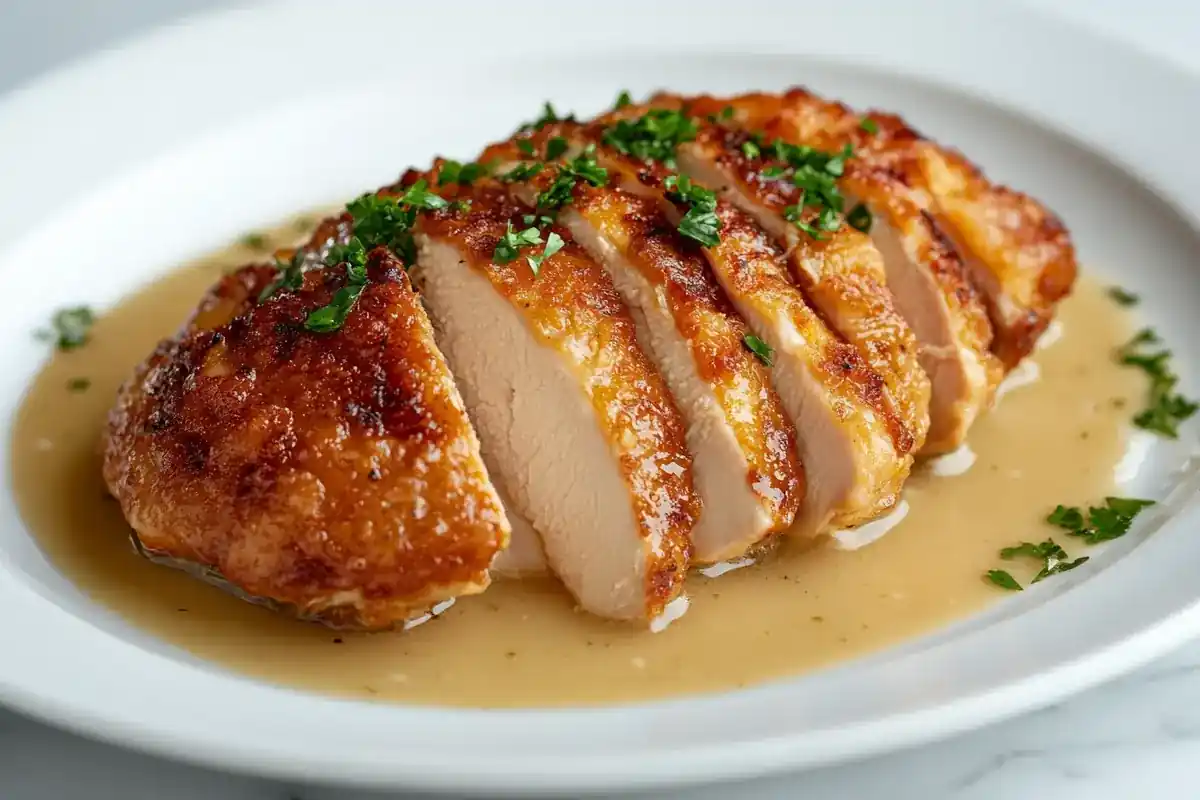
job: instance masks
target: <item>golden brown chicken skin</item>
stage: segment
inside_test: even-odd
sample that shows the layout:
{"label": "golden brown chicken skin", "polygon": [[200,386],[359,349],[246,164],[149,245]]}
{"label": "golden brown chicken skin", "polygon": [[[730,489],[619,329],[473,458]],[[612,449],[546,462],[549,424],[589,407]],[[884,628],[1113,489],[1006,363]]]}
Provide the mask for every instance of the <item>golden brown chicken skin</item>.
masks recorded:
{"label": "golden brown chicken skin", "polygon": [[[298,292],[280,292],[259,305],[259,296],[277,277],[273,266],[249,266],[222,279],[203,299],[195,315],[174,338],[163,342],[122,388],[105,434],[104,477],[133,529],[134,542],[145,555],[197,573],[251,599],[338,627],[386,629],[423,614],[440,601],[484,590],[493,556],[507,544],[510,528],[484,468],[460,398],[400,261],[381,248],[368,255],[369,284],[338,332],[310,333],[302,325],[307,313],[328,303],[345,281],[344,267],[308,271]],[[346,220],[326,223],[313,241],[318,253],[345,232]]]}
{"label": "golden brown chicken skin", "polygon": [[1069,294],[1077,273],[1075,253],[1068,231],[1051,211],[1028,195],[993,183],[964,156],[921,135],[897,116],[881,112],[857,113],[842,104],[820,98],[803,88],[790,89],[779,98],[793,134],[816,146],[835,149],[851,143],[861,163],[896,173],[912,190],[911,194],[933,218],[959,249],[973,277],[982,289],[995,334],[991,350],[1010,369],[1031,351],[1053,316],[1056,304]]}

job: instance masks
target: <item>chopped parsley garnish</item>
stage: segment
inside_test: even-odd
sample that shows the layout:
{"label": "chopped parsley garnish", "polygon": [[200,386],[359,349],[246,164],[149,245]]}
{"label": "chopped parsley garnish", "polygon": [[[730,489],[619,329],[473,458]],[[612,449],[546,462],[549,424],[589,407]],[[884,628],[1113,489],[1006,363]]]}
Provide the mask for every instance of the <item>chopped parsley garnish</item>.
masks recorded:
{"label": "chopped parsley garnish", "polygon": [[297,251],[289,262],[285,263],[277,260],[276,265],[277,273],[275,279],[262,290],[257,299],[260,305],[281,290],[288,291],[298,291],[303,286],[304,259],[302,251]]}
{"label": "chopped parsley garnish", "polygon": [[490,172],[488,166],[477,162],[472,162],[464,164],[457,161],[447,160],[441,166],[438,177],[438,185],[443,186],[453,183],[457,183],[467,186]]}
{"label": "chopped parsley garnish", "polygon": [[1012,591],[1021,591],[1023,588],[1019,582],[1009,573],[1005,570],[993,569],[985,573],[985,578],[1001,588]]}
{"label": "chopped parsley garnish", "polygon": [[[1155,504],[1154,501],[1131,498],[1106,497],[1104,506],[1088,508],[1086,514],[1078,507],[1057,506],[1046,518],[1046,522],[1064,530],[1070,535],[1081,539],[1090,546],[1121,537],[1128,531],[1134,518],[1144,509]],[[1086,556],[1072,559],[1063,548],[1050,538],[1038,544],[1026,542],[1000,550],[1000,557],[1007,560],[1025,557],[1041,560],[1042,566],[1030,582],[1035,583],[1046,578],[1075,568],[1088,561]],[[1002,570],[989,570],[984,577],[1001,588],[1020,591],[1022,587],[1010,574]]]}
{"label": "chopped parsley garnish", "polygon": [[762,153],[760,145],[752,139],[748,139],[742,143],[741,150],[747,159],[756,159],[760,157]]}
{"label": "chopped parsley garnish", "polygon": [[90,388],[91,384],[91,379],[84,377],[71,378],[67,383],[67,387],[68,391],[75,393],[83,392]]}
{"label": "chopped parsley garnish", "polygon": [[243,236],[240,243],[247,248],[258,250],[264,249],[267,244],[267,237],[263,234],[259,232],[250,232]]}
{"label": "chopped parsley garnish", "polygon": [[636,119],[618,121],[603,132],[602,141],[619,152],[643,161],[656,161],[664,163],[670,169],[675,169],[675,153],[680,144],[695,139],[697,132],[697,120],[681,111],[665,109],[653,109]]}
{"label": "chopped parsley garnish", "polygon": [[733,119],[735,112],[733,105],[726,105],[721,111],[718,116],[721,120],[728,120]]}
{"label": "chopped parsley garnish", "polygon": [[36,333],[37,338],[53,342],[58,349],[65,351],[76,349],[87,343],[90,337],[90,330],[96,319],[91,309],[85,306],[59,309],[51,318],[51,330],[41,330]]}
{"label": "chopped parsley garnish", "polygon": [[850,210],[846,217],[847,223],[856,229],[864,233],[869,233],[873,222],[873,217],[869,209],[866,205],[860,203]]}
{"label": "chopped parsley garnish", "polygon": [[531,141],[527,139],[521,139],[517,141],[517,148],[523,153],[531,157],[535,155],[535,149]]}
{"label": "chopped parsley garnish", "polygon": [[346,245],[337,245],[331,250],[326,262],[330,265],[345,264],[346,270],[346,284],[336,292],[330,303],[309,313],[305,319],[304,326],[309,331],[320,333],[332,332],[340,329],[367,284],[367,273],[366,269],[367,251],[362,241],[355,235]]}
{"label": "chopped parsley garnish", "polygon": [[572,201],[572,193],[578,180],[582,180],[593,186],[602,186],[607,183],[608,173],[595,159],[595,144],[589,144],[580,155],[559,165],[557,173],[549,187],[537,195],[535,203],[540,212],[553,212]]}
{"label": "chopped parsley garnish", "polygon": [[867,118],[863,118],[859,124],[860,129],[865,132],[872,135],[878,134],[879,130],[878,124],[873,119]]}
{"label": "chopped parsley garnish", "polygon": [[1046,519],[1047,522],[1065,530],[1071,535],[1081,538],[1088,544],[1092,545],[1119,538],[1129,530],[1133,520],[1142,510],[1155,504],[1155,501],[1133,498],[1106,497],[1104,507],[1088,507],[1086,518],[1083,511],[1077,507],[1057,506]]}
{"label": "chopped parsley garnish", "polygon": [[518,258],[520,249],[532,247],[542,244],[541,232],[535,227],[530,227],[518,232],[513,228],[512,223],[508,221],[505,233],[495,247],[493,254],[493,260],[499,264],[507,264]]}
{"label": "chopped parsley garnish", "polygon": [[[353,230],[348,243],[332,246],[321,267],[345,265],[346,282],[334,295],[328,304],[312,311],[305,318],[304,327],[311,332],[326,333],[339,330],[367,285],[367,254],[376,247],[385,247],[394,253],[408,266],[415,261],[415,245],[412,232],[419,211],[445,209],[450,203],[430,190],[426,180],[418,180],[398,196],[390,195],[365,194],[348,203],[346,208],[353,220]],[[295,290],[301,288],[303,279],[303,258],[298,252],[289,265],[281,265],[279,276],[259,297],[261,303],[280,288]],[[458,179],[462,177],[462,167],[458,172]]]}
{"label": "chopped parsley garnish", "polygon": [[1140,297],[1118,286],[1110,286],[1107,291],[1110,298],[1119,305],[1127,307],[1137,305],[1140,301]]}
{"label": "chopped parsley garnish", "polygon": [[[838,189],[836,179],[843,175],[847,160],[854,155],[850,144],[837,153],[827,153],[810,147],[791,144],[776,138],[767,149],[771,157],[783,164],[769,165],[759,172],[764,178],[781,179],[789,176],[793,185],[803,191],[803,202],[785,208],[784,217],[815,240],[823,239],[822,232],[839,230],[842,221],[840,217],[846,201]],[[805,209],[817,209],[816,219],[805,219]]]}
{"label": "chopped parsley garnish", "polygon": [[632,99],[628,90],[621,91],[616,100],[614,106],[615,109],[621,109],[632,104]]}
{"label": "chopped parsley garnish", "polygon": [[576,120],[574,114],[570,114],[565,117],[560,117],[551,102],[546,101],[543,106],[542,113],[537,119],[532,122],[523,124],[519,130],[535,131],[539,130],[547,125],[559,122],[572,122]]}
{"label": "chopped parsley garnish", "polygon": [[752,353],[756,356],[761,363],[768,367],[773,366],[774,350],[763,339],[751,334],[749,334],[743,337],[743,345]]}
{"label": "chopped parsley garnish", "polygon": [[555,161],[567,151],[568,147],[568,142],[564,137],[556,136],[547,141],[545,157],[547,161]]}
{"label": "chopped parsley garnish", "polygon": [[1147,348],[1162,342],[1152,329],[1143,329],[1118,350],[1117,356],[1120,363],[1141,369],[1151,379],[1147,407],[1136,415],[1133,420],[1134,425],[1169,438],[1178,438],[1178,426],[1200,410],[1200,405],[1174,392],[1179,379],[1171,370],[1169,364],[1171,353],[1165,349],[1148,351]]}
{"label": "chopped parsley garnish", "polygon": [[533,225],[540,228],[546,227],[554,223],[554,218],[548,215],[528,214],[523,214],[522,219],[523,223],[527,226]]}
{"label": "chopped parsley garnish", "polygon": [[497,179],[507,183],[525,181],[535,176],[542,170],[544,165],[539,162],[525,162],[517,165],[507,172],[497,176]]}
{"label": "chopped parsley garnish", "polygon": [[547,237],[545,246],[542,253],[537,256],[526,256],[526,259],[535,277],[539,274],[542,265],[544,261],[556,253],[564,247],[564,241],[557,233],[551,232]]}
{"label": "chopped parsley garnish", "polygon": [[721,222],[716,213],[717,201],[715,193],[695,184],[686,176],[671,175],[663,182],[672,200],[690,207],[678,224],[677,228],[679,233],[698,242],[705,247],[712,247],[720,243]]}

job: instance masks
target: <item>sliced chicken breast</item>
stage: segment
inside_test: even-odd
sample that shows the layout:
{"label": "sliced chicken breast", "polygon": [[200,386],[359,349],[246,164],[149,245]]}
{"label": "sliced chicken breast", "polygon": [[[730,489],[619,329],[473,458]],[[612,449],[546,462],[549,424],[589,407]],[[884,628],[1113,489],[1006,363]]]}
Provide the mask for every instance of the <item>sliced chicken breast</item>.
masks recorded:
{"label": "sliced chicken breast", "polygon": [[[806,493],[792,533],[808,535],[857,526],[893,509],[911,465],[911,433],[885,400],[883,380],[852,347],[829,328],[790,279],[784,253],[764,230],[740,210],[723,200],[716,203],[721,232],[719,244],[702,249],[717,279],[747,324],[772,350],[771,377],[790,418],[795,422],[800,459],[806,466]],[[602,147],[599,155],[612,176],[625,190],[656,201],[672,223],[677,225],[683,213],[663,184],[670,171],[659,164],[646,163]]]}
{"label": "sliced chicken breast", "polygon": [[913,331],[896,309],[894,298],[888,288],[882,257],[866,235],[844,224],[834,230],[818,230],[819,239],[799,229],[790,216],[814,228],[818,224],[812,210],[805,208],[804,194],[784,173],[771,178],[762,173],[769,168],[784,169],[764,152],[748,154],[741,146],[746,135],[714,124],[702,124],[695,140],[681,145],[677,156],[679,167],[747,213],[786,249],[792,276],[817,310],[841,336],[857,348],[865,360],[884,380],[887,398],[911,434],[913,451],[922,448],[928,428],[930,383],[919,362],[919,350]]}
{"label": "sliced chicken breast", "polygon": [[[883,257],[888,288],[892,293],[898,310],[914,331],[920,346],[920,363],[931,380],[930,425],[923,452],[927,454],[950,452],[961,445],[973,421],[989,404],[1003,371],[999,362],[990,352],[992,333],[985,305],[954,249],[899,175],[874,161],[854,157],[847,160],[839,182],[850,220],[870,235]],[[749,94],[726,99],[705,96],[687,99],[690,114],[716,117],[722,126],[741,130],[755,146],[769,147],[777,139],[787,143],[837,152],[855,140],[835,134],[856,128],[860,120],[844,107],[836,107],[854,123],[850,126],[844,118],[826,119],[818,137],[804,107],[797,111],[786,96],[775,94]]]}
{"label": "sliced chicken breast", "polygon": [[852,143],[862,164],[896,173],[912,189],[911,196],[932,216],[961,252],[970,273],[982,289],[995,334],[992,350],[1009,370],[1030,353],[1053,316],[1056,304],[1069,294],[1077,273],[1074,249],[1066,228],[1050,210],[1029,196],[989,181],[986,176],[963,156],[922,136],[895,115],[872,112],[860,116],[838,103],[826,101],[802,89],[793,89],[782,96],[798,137],[832,148]]}
{"label": "sliced chicken breast", "polygon": [[[187,570],[249,599],[339,627],[385,629],[421,616],[441,602],[482,591],[489,583],[489,565],[508,542],[509,526],[480,457],[478,443],[453,380],[401,263],[380,247],[366,261],[368,283],[339,331],[315,334],[304,327],[308,313],[331,302],[348,281],[345,266],[308,271],[296,287],[259,300],[276,281],[275,267],[250,266],[221,279],[177,336],[162,343],[122,389],[110,417],[104,445],[104,477],[131,524],[135,544],[143,555]],[[320,259],[334,239],[345,237],[347,218],[326,224],[301,257]]]}
{"label": "sliced chicken breast", "polygon": [[[558,213],[558,219],[609,274],[633,315],[643,347],[655,360],[687,423],[687,442],[694,459],[694,476],[705,509],[692,534],[695,562],[710,563],[739,557],[767,536],[791,526],[803,492],[803,472],[796,455],[794,430],[770,381],[768,370],[746,346],[751,332],[726,299],[698,248],[677,234],[653,201],[609,185],[597,186],[577,180],[568,203]],[[553,164],[528,179],[509,183],[514,194],[532,208],[558,177]],[[561,126],[517,140],[541,156],[554,136],[572,135],[578,126]],[[515,141],[489,149],[480,161],[496,159],[508,164],[524,158]],[[577,147],[561,154],[572,158]]]}
{"label": "sliced chicken breast", "polygon": [[538,531],[548,563],[585,610],[613,619],[655,620],[679,593],[689,564],[691,531],[700,512],[682,420],[663,381],[638,344],[634,324],[607,274],[559,227],[548,230],[564,238],[565,247],[541,261],[536,275],[527,258],[543,248],[506,251],[502,245],[523,227],[523,209],[492,181],[444,189],[457,201],[448,208],[423,215],[417,227],[418,256],[412,274],[433,319],[437,338],[456,376],[484,448],[513,507]]}

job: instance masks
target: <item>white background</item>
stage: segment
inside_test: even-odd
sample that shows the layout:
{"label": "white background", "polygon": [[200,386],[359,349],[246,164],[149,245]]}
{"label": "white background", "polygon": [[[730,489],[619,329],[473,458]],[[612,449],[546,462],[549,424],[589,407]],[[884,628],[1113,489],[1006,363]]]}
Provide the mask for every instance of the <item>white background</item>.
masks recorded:
{"label": "white background", "polygon": [[[786,779],[674,796],[679,800],[801,797],[813,800],[853,798],[989,800],[1003,798],[1196,798],[1200,791],[1200,643],[1133,676],[1043,712],[944,743],[857,764]],[[0,711],[0,800],[209,800],[363,800],[380,795],[277,784],[217,774],[143,757],[72,737]],[[230,2],[205,0],[0,0],[0,94],[33,78],[41,72],[148,27]],[[1032,4],[1070,16],[1200,71],[1200,4],[1186,0],[1029,0]],[[1019,57],[1019,42],[1014,42],[1014,57]]]}

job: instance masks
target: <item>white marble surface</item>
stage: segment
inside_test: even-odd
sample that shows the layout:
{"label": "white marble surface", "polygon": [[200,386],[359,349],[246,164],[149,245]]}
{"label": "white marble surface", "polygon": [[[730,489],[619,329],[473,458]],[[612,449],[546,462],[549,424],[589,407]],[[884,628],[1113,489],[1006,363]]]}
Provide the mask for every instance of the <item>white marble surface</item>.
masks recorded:
{"label": "white marble surface", "polygon": [[[1056,797],[1094,800],[1200,798],[1200,642],[1140,672],[1050,709],[943,743],[864,762],[781,779],[661,796],[689,800],[761,799],[802,797],[811,800],[854,798],[986,800]],[[0,711],[0,800],[364,800],[386,796],[338,789],[284,785],[177,765],[84,740]],[[219,0],[47,0],[0,0],[0,93],[81,51],[100,47],[132,31],[217,4]],[[1200,70],[1200,4],[1184,0],[1142,0],[1134,6],[1126,0],[1037,0],[1036,4],[1085,21]]]}

